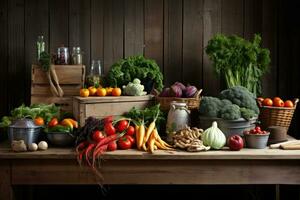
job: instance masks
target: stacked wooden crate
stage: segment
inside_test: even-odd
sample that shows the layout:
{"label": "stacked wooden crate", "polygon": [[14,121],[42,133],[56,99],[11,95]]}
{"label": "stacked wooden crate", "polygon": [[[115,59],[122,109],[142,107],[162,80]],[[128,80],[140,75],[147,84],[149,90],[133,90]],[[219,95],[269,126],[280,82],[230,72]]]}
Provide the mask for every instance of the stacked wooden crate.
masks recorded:
{"label": "stacked wooden crate", "polygon": [[85,70],[85,65],[54,65],[57,76],[61,87],[64,92],[64,96],[62,97],[53,96],[50,90],[49,82],[47,78],[46,73],[37,65],[32,65],[31,98],[31,104],[40,103],[54,103],[59,106],[60,106],[62,111],[72,112],[73,105],[72,104],[72,100],[73,96],[79,95],[79,91],[82,86],[84,82]]}
{"label": "stacked wooden crate", "polygon": [[154,95],[147,95],[143,96],[122,96],[116,97],[112,96],[100,97],[73,97],[73,112],[74,116],[79,122],[82,127],[85,123],[85,119],[91,116],[101,118],[112,115],[113,116],[119,116],[124,114],[134,107],[143,109],[150,105],[154,104]]}

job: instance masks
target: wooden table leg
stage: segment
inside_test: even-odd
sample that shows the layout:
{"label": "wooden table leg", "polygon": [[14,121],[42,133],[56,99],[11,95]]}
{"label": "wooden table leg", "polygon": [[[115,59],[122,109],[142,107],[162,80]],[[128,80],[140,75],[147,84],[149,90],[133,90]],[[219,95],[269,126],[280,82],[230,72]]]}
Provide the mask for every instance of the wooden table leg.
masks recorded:
{"label": "wooden table leg", "polygon": [[11,182],[11,168],[9,162],[3,161],[5,162],[1,161],[0,166],[0,200],[13,200],[13,192]]}

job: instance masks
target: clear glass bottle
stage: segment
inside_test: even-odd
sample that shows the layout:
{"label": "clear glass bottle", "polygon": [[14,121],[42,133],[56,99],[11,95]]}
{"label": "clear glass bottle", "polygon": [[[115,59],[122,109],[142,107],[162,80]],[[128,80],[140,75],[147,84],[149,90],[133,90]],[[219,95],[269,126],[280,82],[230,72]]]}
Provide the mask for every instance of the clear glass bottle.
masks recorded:
{"label": "clear glass bottle", "polygon": [[40,55],[42,51],[43,53],[45,50],[45,44],[44,37],[41,35],[40,37],[39,35],[36,43],[37,53],[37,61],[41,60],[40,59]]}
{"label": "clear glass bottle", "polygon": [[102,72],[101,61],[99,60],[92,60],[92,64],[91,64],[89,72],[87,77],[86,78],[86,84],[89,88],[89,86],[93,86],[97,87],[102,86]]}

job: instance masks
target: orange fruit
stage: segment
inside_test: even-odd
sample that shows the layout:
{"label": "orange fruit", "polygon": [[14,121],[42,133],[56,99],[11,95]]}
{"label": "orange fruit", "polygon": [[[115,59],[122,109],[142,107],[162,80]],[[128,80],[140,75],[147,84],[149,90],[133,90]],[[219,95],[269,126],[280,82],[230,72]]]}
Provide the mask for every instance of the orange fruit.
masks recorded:
{"label": "orange fruit", "polygon": [[89,95],[89,90],[85,88],[81,89],[80,90],[80,96],[83,97],[88,97]]}
{"label": "orange fruit", "polygon": [[291,100],[287,100],[286,102],[285,100],[284,107],[290,107],[290,108],[294,107],[294,105],[292,101]]}
{"label": "orange fruit", "polygon": [[93,87],[95,86],[91,86],[87,89],[89,90],[89,94],[90,96],[94,96],[96,93],[97,92],[97,88]]}
{"label": "orange fruit", "polygon": [[113,95],[112,94],[113,88],[112,87],[108,87],[106,88],[107,96]]}
{"label": "orange fruit", "polygon": [[38,117],[34,119],[34,123],[39,126],[43,126],[44,124],[44,119],[42,117]]}
{"label": "orange fruit", "polygon": [[121,90],[120,88],[113,88],[112,92],[112,96],[121,96],[122,91]]}
{"label": "orange fruit", "polygon": [[97,95],[103,97],[104,95],[105,97],[107,93],[105,88],[98,88],[97,91]]}
{"label": "orange fruit", "polygon": [[272,106],[273,105],[273,101],[269,98],[265,98],[262,103],[263,103],[263,106]]}

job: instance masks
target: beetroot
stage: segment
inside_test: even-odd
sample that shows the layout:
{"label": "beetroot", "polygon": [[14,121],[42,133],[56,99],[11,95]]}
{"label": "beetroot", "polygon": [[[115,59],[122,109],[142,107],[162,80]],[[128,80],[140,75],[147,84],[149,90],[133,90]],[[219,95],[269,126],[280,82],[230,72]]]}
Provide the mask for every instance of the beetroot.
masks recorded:
{"label": "beetroot", "polygon": [[189,98],[193,97],[196,93],[197,92],[197,88],[194,86],[187,86],[185,91],[184,92],[184,96],[188,98]]}
{"label": "beetroot", "polygon": [[182,90],[180,86],[173,84],[170,89],[170,96],[173,97],[182,97]]}

